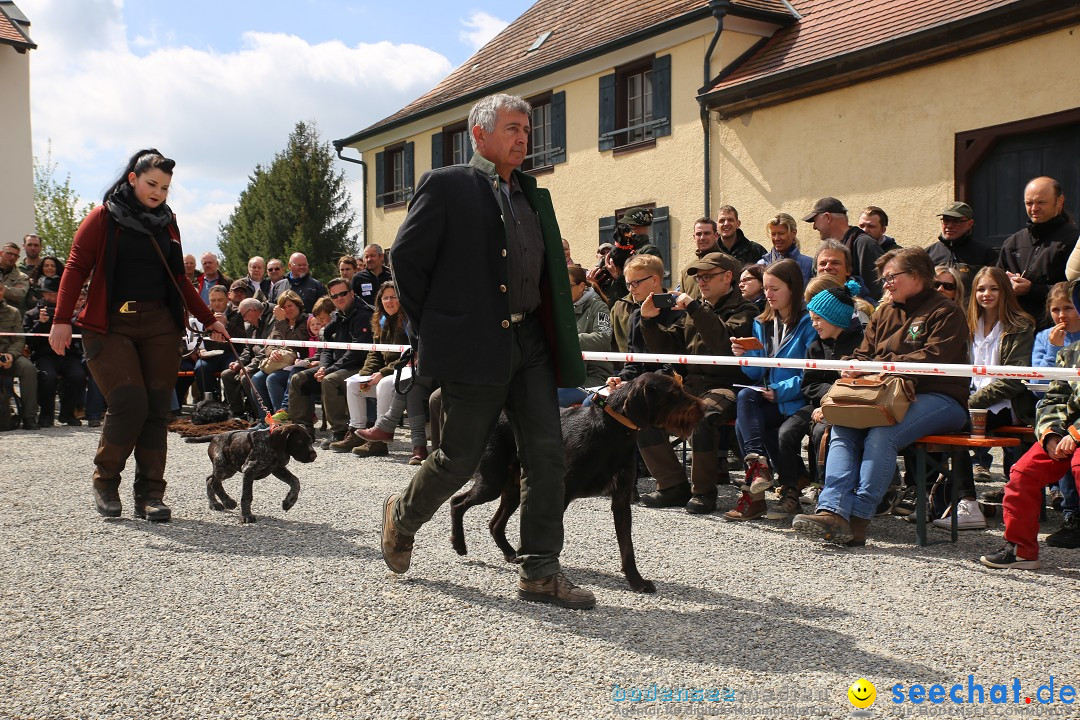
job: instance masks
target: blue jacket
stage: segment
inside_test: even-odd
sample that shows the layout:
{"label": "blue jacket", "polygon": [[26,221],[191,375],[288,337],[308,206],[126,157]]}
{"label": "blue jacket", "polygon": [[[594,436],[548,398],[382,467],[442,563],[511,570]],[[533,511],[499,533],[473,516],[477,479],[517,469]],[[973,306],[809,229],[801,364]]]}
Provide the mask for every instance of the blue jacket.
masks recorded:
{"label": "blue jacket", "polygon": [[758,264],[766,266],[781,259],[791,259],[797,262],[803,275],[804,285],[808,283],[814,272],[814,263],[811,257],[801,254],[797,246],[793,243],[786,253],[779,253],[775,249],[763,255]]}
{"label": "blue jacket", "polygon": [[[783,416],[790,416],[808,403],[802,393],[802,370],[782,368],[742,367],[743,372],[755,383],[764,380],[767,387],[775,391],[778,406]],[[811,342],[818,337],[812,326],[809,314],[804,310],[796,328],[785,337],[779,350],[770,357],[804,359],[807,355],[807,349]],[[759,320],[755,319],[753,327],[754,336],[767,347],[767,335],[771,334],[768,328]],[[756,350],[745,353],[746,357],[765,357],[765,350]]]}
{"label": "blue jacket", "polygon": [[1056,356],[1063,348],[1080,339],[1080,333],[1066,333],[1064,346],[1053,346],[1049,341],[1049,335],[1052,328],[1047,328],[1037,333],[1035,337],[1031,360],[1031,366],[1036,367],[1054,367],[1056,363]]}

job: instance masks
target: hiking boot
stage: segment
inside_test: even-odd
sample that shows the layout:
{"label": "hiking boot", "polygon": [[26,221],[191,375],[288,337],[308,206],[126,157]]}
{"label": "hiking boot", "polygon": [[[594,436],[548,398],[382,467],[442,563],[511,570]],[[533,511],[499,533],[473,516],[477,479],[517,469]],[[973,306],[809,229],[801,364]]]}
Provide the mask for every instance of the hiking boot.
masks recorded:
{"label": "hiking boot", "polygon": [[1030,560],[1018,557],[1015,553],[1017,547],[1012,543],[1007,542],[997,552],[990,554],[981,556],[980,561],[984,566],[997,569],[1008,569],[1012,568],[1033,570],[1041,567],[1041,562],[1037,559]]}
{"label": "hiking boot", "polygon": [[844,543],[847,547],[861,547],[866,545],[866,541],[867,529],[871,522],[871,519],[852,516],[849,523],[852,533],[852,539]]}
{"label": "hiking boot", "polygon": [[793,516],[801,512],[801,505],[799,499],[798,490],[793,491],[786,491],[782,494],[776,507],[776,513],[780,515],[789,516]]}
{"label": "hiking boot", "polygon": [[1047,537],[1045,542],[1048,546],[1055,547],[1073,549],[1080,547],[1080,519],[1075,514],[1066,517],[1062,526],[1056,531]]}
{"label": "hiking boot", "polygon": [[385,564],[393,572],[397,574],[404,574],[410,568],[414,540],[413,536],[407,536],[397,533],[392,518],[394,505],[399,495],[395,493],[388,496],[384,503],[381,538],[381,549]]}
{"label": "hiking boot", "polygon": [[693,494],[685,507],[687,512],[691,514],[708,514],[713,512],[716,508],[717,494],[714,492],[709,494]]}
{"label": "hiking boot", "polygon": [[[986,521],[977,501],[969,498],[958,500],[957,511],[957,530],[980,529],[985,529]],[[948,529],[952,527],[950,514],[951,508],[944,516],[932,521],[933,526]]]}
{"label": "hiking boot", "polygon": [[383,442],[365,442],[352,449],[352,454],[363,457],[388,456],[388,445]]}
{"label": "hiking boot", "polygon": [[977,482],[989,482],[991,479],[989,468],[981,465],[973,465],[972,469],[974,481]]}
{"label": "hiking boot", "polygon": [[413,448],[412,455],[407,463],[414,466],[421,465],[428,455],[427,449],[426,446],[417,446]]}
{"label": "hiking boot", "polygon": [[773,484],[773,476],[765,457],[756,453],[751,453],[746,455],[744,462],[746,469],[745,483],[749,486],[749,491],[754,494],[763,493],[770,489]]}
{"label": "hiking boot", "polygon": [[394,436],[393,433],[383,431],[374,426],[370,428],[356,430],[356,433],[364,440],[370,442],[380,442],[384,443],[392,440]]}
{"label": "hiking boot", "polygon": [[640,503],[647,507],[657,508],[676,507],[685,506],[692,497],[691,490],[688,482],[684,482],[677,485],[663,489],[659,489],[641,496]]}
{"label": "hiking boot", "polygon": [[818,538],[839,544],[844,544],[853,539],[854,536],[849,522],[841,516],[831,512],[822,510],[814,514],[799,514],[793,519],[792,526],[796,533],[802,536],[812,538]]}
{"label": "hiking boot", "polygon": [[767,511],[767,504],[764,498],[764,493],[754,494],[744,490],[735,508],[724,513],[724,518],[730,521],[741,521],[753,519],[763,516]]}
{"label": "hiking boot", "polygon": [[122,505],[118,490],[104,490],[94,487],[93,491],[95,506],[98,513],[105,517],[120,517],[122,513]]}
{"label": "hiking boot", "polygon": [[40,427],[36,419],[32,417],[25,417],[22,421],[22,428],[28,431],[32,431],[40,429]]}
{"label": "hiking boot", "polygon": [[[347,432],[345,431],[335,431],[330,438],[325,439],[320,445],[320,448],[326,450],[331,449],[331,445],[336,442],[339,442],[345,439]],[[312,437],[314,437],[314,433],[312,433]]]}
{"label": "hiking boot", "polygon": [[571,609],[590,609],[595,607],[596,602],[594,594],[590,591],[579,587],[567,579],[563,573],[561,572],[544,578],[531,580],[519,579],[518,588],[518,597],[523,600],[548,603]]}
{"label": "hiking boot", "polygon": [[135,502],[134,513],[135,517],[147,520],[153,522],[163,522],[171,520],[171,510],[160,498],[140,498],[136,497]]}
{"label": "hiking boot", "polygon": [[355,448],[365,443],[365,440],[361,438],[356,434],[354,429],[349,429],[346,433],[345,437],[341,440],[330,443],[329,448],[333,451],[339,453],[344,453],[352,451]]}
{"label": "hiking boot", "polygon": [[900,500],[900,488],[897,484],[888,488],[877,508],[875,512],[876,517],[892,515]]}

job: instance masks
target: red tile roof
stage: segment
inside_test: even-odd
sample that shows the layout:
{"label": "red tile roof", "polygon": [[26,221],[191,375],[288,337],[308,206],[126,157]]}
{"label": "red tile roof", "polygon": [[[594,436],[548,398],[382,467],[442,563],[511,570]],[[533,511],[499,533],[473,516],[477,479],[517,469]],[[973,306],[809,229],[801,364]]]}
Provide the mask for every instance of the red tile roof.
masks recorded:
{"label": "red tile roof", "polygon": [[[559,68],[640,40],[645,37],[710,16],[707,0],[603,0],[603,12],[599,12],[596,0],[539,0],[530,8],[430,91],[392,115],[335,144],[345,145],[424,115],[513,85],[530,76],[549,73]],[[784,0],[733,0],[730,14],[769,20],[777,23],[793,21],[794,16]],[[533,52],[526,51],[542,34],[550,31],[551,35]]]}
{"label": "red tile roof", "polygon": [[[794,7],[802,15],[798,23],[782,28],[715,84],[708,94],[718,93],[754,83],[839,61],[848,56],[866,52],[888,43],[894,44],[914,35],[953,25],[958,26],[994,11],[1024,11],[1024,5],[1041,14],[1055,9],[1055,3],[1038,0],[875,0],[794,0]],[[1003,23],[1003,30],[1010,24]]]}
{"label": "red tile roof", "polygon": [[32,41],[27,33],[30,23],[17,7],[12,0],[2,0],[0,4],[0,44],[11,45],[22,51],[37,48],[36,44]]}

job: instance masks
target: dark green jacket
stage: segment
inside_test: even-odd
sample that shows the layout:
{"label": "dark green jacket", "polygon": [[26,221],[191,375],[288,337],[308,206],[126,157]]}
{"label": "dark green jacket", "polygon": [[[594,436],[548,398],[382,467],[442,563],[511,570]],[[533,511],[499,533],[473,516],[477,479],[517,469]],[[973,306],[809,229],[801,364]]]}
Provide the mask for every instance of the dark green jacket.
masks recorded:
{"label": "dark green jacket", "polygon": [[[392,271],[402,307],[409,317],[411,331],[417,338],[418,372],[437,380],[496,386],[510,381],[512,338],[508,284],[507,240],[498,197],[498,179],[494,165],[476,153],[469,164],[433,169],[421,178],[392,248]],[[545,247],[544,270],[541,279],[541,304],[537,312],[549,341],[559,387],[575,387],[584,383],[585,375],[561,238],[549,191],[537,187],[534,177],[514,170],[518,183],[540,222]]]}
{"label": "dark green jacket", "polygon": [[[1021,424],[1030,425],[1034,424],[1036,399],[1021,379],[1007,378],[997,378],[981,388],[973,392],[969,400],[969,407],[979,409],[987,408],[1003,400],[1009,400],[1012,408]],[[1020,330],[1008,330],[1003,332],[1000,342],[1000,365],[1030,366],[1034,341],[1034,328],[1029,326]]]}

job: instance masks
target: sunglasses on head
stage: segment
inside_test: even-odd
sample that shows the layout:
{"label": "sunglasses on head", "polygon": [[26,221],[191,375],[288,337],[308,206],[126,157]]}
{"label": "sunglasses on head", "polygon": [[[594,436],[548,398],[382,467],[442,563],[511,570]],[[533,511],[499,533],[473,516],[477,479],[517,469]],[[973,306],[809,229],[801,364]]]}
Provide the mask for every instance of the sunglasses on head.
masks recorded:
{"label": "sunglasses on head", "polygon": [[956,288],[956,282],[950,282],[934,281],[934,288],[939,290],[944,289],[948,291],[954,291]]}

